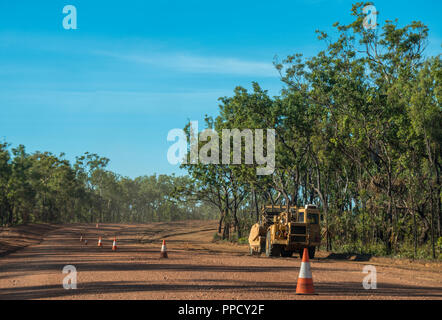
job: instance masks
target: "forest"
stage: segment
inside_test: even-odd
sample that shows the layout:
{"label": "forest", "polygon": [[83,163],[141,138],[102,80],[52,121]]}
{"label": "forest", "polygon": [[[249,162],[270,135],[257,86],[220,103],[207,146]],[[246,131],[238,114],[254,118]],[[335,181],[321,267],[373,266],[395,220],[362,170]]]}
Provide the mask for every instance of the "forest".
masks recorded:
{"label": "forest", "polygon": [[[264,204],[284,204],[300,206],[316,204],[321,208],[324,248],[328,250],[414,257],[438,257],[441,250],[441,144],[442,136],[441,83],[442,77],[441,56],[426,56],[425,51],[428,41],[429,28],[417,20],[401,27],[397,20],[388,20],[379,28],[366,30],[363,26],[362,2],[352,6],[353,22],[347,25],[335,23],[332,34],[316,30],[319,41],[323,42],[326,49],[311,57],[296,53],[281,60],[275,57],[274,64],[283,82],[279,96],[272,96],[256,82],[251,91],[237,86],[232,96],[220,98],[219,113],[216,117],[206,116],[206,128],[215,130],[221,138],[222,129],[274,129],[276,133],[276,169],[269,177],[256,175],[256,165],[222,165],[182,164],[194,182],[189,188],[178,188],[176,192],[188,198],[200,199],[213,204],[219,211],[219,232],[223,238],[229,238],[231,227],[237,238],[247,237],[248,227],[258,219],[260,207]],[[189,125],[185,129],[190,138]]]}
{"label": "forest", "polygon": [[176,185],[187,183],[188,178],[163,175],[144,176],[133,179],[123,177],[106,169],[109,159],[88,153],[76,158],[74,165],[64,159],[64,155],[56,156],[49,152],[28,154],[23,145],[10,149],[8,144],[4,142],[0,146],[0,225],[25,224],[31,222],[64,223],[127,222],[131,223],[169,221],[191,219],[206,219],[213,218],[214,211],[210,206],[188,200],[180,203],[173,202],[171,195]]}
{"label": "forest", "polygon": [[153,175],[131,179],[106,170],[109,160],[89,152],[76,158],[75,164],[65,160],[63,154],[56,156],[49,152],[28,154],[23,145],[13,148],[6,142],[0,143],[0,222],[5,225],[33,222],[136,222],[169,221],[184,219],[217,219],[219,237],[223,239],[245,239],[251,225],[258,219],[261,206],[265,204],[297,205],[317,204],[322,214],[322,237],[325,250],[424,258],[439,258],[442,245],[441,224],[441,165],[442,115],[441,56],[427,56],[426,51],[429,28],[416,20],[402,27],[397,20],[388,20],[376,29],[364,29],[362,3],[352,7],[353,22],[347,25],[335,23],[332,34],[317,30],[317,36],[326,49],[308,58],[298,52],[283,59],[275,58],[274,65],[281,78],[281,90],[277,96],[272,96],[255,81],[251,90],[241,87],[235,88],[232,96],[219,98],[219,115],[205,117],[205,126],[218,132],[220,140],[222,129],[274,129],[276,133],[275,169],[272,175],[256,175],[256,164],[181,164],[188,174],[183,176]]}

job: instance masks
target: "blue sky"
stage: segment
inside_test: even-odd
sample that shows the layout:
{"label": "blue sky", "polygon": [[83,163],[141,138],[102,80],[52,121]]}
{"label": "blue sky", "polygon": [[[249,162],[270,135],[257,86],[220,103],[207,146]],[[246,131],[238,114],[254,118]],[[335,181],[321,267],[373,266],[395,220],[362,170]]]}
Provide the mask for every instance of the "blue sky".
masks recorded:
{"label": "blue sky", "polygon": [[[350,10],[352,1],[301,0],[283,1],[132,1],[65,0],[35,1],[0,1],[0,140],[10,142],[14,146],[24,144],[28,151],[50,151],[56,154],[64,152],[70,161],[87,151],[111,158],[109,169],[129,177],[157,173],[184,173],[167,162],[167,150],[172,143],[165,140],[170,129],[183,127],[188,120],[202,120],[205,114],[216,116],[219,97],[232,94],[234,87],[240,85],[250,89],[252,81],[256,81],[272,94],[278,94],[281,84],[271,64],[275,55],[282,57],[297,52],[312,55],[325,47],[317,40],[314,31],[318,29],[329,31],[336,20],[345,23],[351,21]],[[441,53],[442,27],[440,16],[442,1],[374,1],[381,21],[398,18],[400,26],[418,19],[430,27],[428,55]],[[70,4],[77,8],[77,30],[66,30],[62,28],[63,7]]]}

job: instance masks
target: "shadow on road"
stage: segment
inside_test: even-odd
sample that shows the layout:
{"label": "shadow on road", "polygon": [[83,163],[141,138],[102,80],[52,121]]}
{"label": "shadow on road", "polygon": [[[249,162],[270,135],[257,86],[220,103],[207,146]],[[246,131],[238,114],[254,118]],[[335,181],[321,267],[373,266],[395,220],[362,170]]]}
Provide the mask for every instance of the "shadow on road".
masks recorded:
{"label": "shadow on road", "polygon": [[[77,290],[66,290],[60,285],[19,287],[0,289],[0,299],[40,299],[68,297],[79,298],[88,294],[103,294],[137,292],[203,292],[220,293],[235,292],[235,293],[252,291],[257,292],[287,292],[287,298],[295,298],[296,284],[278,283],[268,283],[258,284],[254,282],[249,282],[239,281],[235,284],[173,284],[161,283],[155,284],[149,283],[143,284],[135,282],[116,281],[114,282],[93,282],[79,285]],[[328,296],[344,297],[348,296],[365,298],[367,296],[373,298],[385,296],[406,297],[414,298],[421,297],[442,298],[441,288],[421,287],[401,285],[383,284],[376,290],[364,290],[359,283],[350,282],[342,283],[330,283],[324,282],[315,284],[315,288],[319,299],[321,295]],[[199,280],[202,282],[222,282],[222,280]]]}

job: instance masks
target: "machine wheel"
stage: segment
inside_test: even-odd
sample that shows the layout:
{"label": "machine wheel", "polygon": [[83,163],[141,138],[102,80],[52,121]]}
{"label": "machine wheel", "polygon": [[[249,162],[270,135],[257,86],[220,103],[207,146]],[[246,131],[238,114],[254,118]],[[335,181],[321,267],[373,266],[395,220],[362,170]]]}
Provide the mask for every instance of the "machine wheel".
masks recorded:
{"label": "machine wheel", "polygon": [[266,252],[266,243],[264,242],[262,243],[261,244],[259,249],[259,253],[261,254]]}
{"label": "machine wheel", "polygon": [[[307,248],[308,250],[309,259],[313,259],[315,255],[315,247],[313,246]],[[302,260],[303,252],[303,248],[299,251],[300,257]]]}
{"label": "machine wheel", "polygon": [[293,251],[287,251],[283,249],[281,249],[281,256],[284,257],[291,257],[293,255]]}
{"label": "machine wheel", "polygon": [[309,258],[312,259],[315,257],[315,247],[313,246],[308,248]]}
{"label": "machine wheel", "polygon": [[273,245],[271,242],[271,234],[270,229],[267,233],[266,240],[266,256],[269,257],[275,257],[280,255],[280,247],[277,245]]}
{"label": "machine wheel", "polygon": [[252,256],[256,256],[261,254],[260,250],[262,249],[260,247],[259,250],[254,250],[249,244],[249,254]]}

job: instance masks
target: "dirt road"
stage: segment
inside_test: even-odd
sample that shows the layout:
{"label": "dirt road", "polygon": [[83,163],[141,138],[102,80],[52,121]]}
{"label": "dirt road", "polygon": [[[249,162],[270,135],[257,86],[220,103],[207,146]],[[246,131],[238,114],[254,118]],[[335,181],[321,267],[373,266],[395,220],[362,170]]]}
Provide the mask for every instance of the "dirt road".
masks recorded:
{"label": "dirt road", "polygon": [[[0,299],[280,299],[284,300],[295,299],[442,299],[442,268],[440,263],[414,263],[384,259],[372,259],[368,261],[352,261],[336,259],[323,252],[319,252],[316,258],[311,260],[314,285],[318,294],[314,296],[296,296],[295,292],[300,263],[299,257],[287,258],[267,258],[248,255],[247,247],[225,243],[210,243],[217,226],[213,221],[183,222],[128,225],[100,224],[98,230],[95,224],[85,225],[66,225],[56,229],[49,229],[39,243],[32,244],[18,251],[0,256]],[[72,265],[77,268],[77,290],[65,290],[62,284],[65,276],[62,272],[64,265]],[[369,264],[375,266],[377,271],[377,289],[365,290],[361,284],[366,274],[362,273],[363,267]],[[159,259],[162,238],[167,241],[168,259]],[[117,238],[117,252],[111,251],[112,241],[115,234]],[[88,241],[88,246],[79,241],[81,232]],[[98,236],[102,236],[103,248],[97,247]]]}

